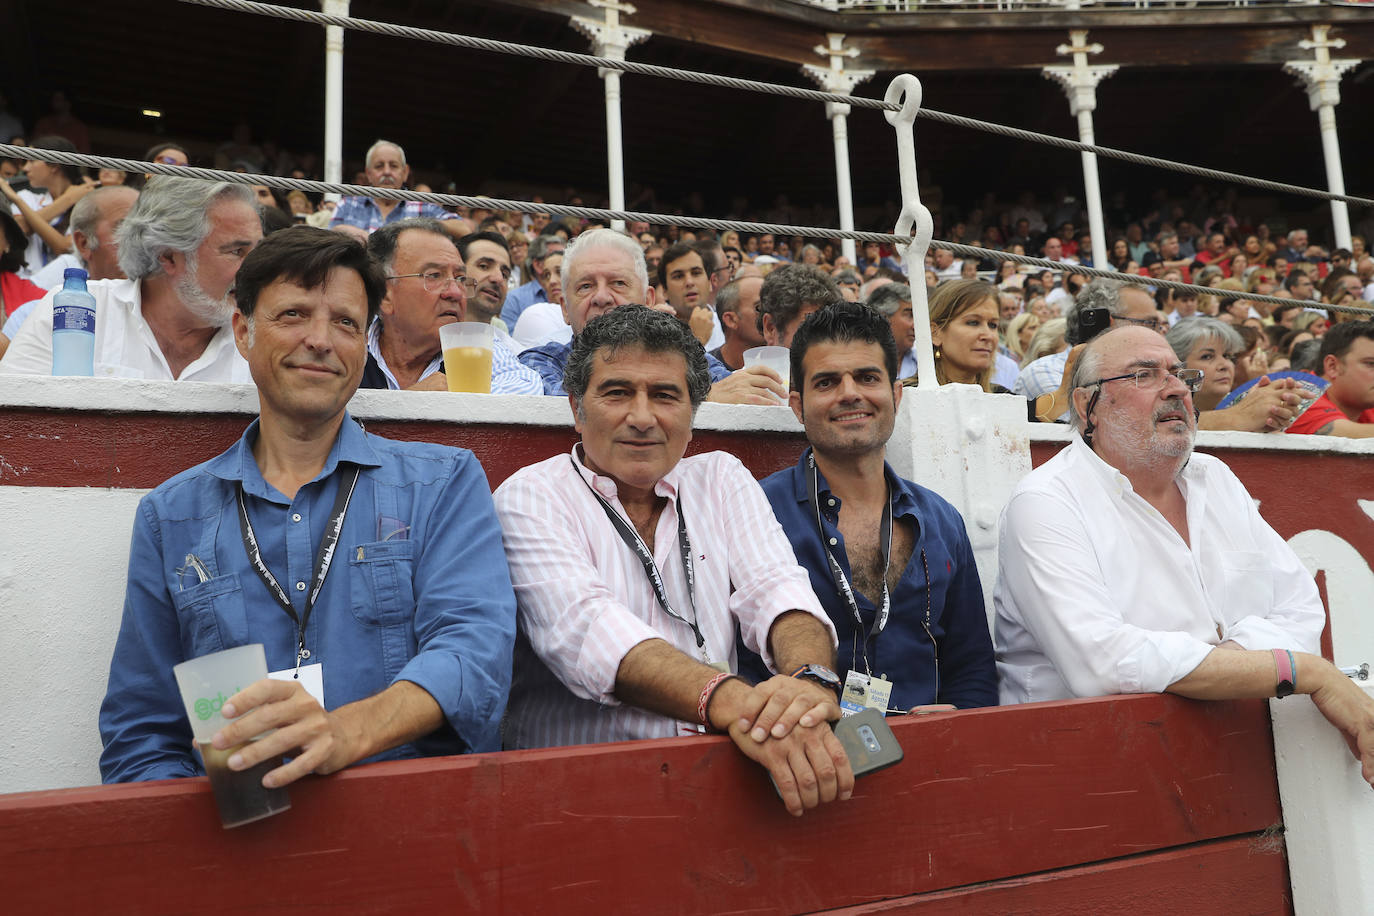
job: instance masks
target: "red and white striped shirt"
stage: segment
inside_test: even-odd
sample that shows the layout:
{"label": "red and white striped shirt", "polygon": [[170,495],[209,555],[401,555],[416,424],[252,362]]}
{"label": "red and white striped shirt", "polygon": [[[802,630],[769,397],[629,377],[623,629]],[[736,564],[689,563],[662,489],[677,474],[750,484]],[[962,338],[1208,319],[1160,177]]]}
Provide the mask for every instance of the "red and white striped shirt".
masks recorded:
{"label": "red and white striped shirt", "polygon": [[[613,478],[594,474],[580,463],[575,447],[572,462],[564,454],[521,469],[496,490],[495,500],[519,610],[520,635],[516,647],[514,680],[503,730],[506,748],[541,747],[672,736],[695,731],[695,725],[620,704],[614,695],[616,675],[625,654],[644,640],[661,638],[693,658],[702,659],[690,626],[665,614],[634,551],[623,542],[586,484],[590,484],[627,520]],[[805,610],[824,623],[834,643],[834,632],[757,482],[733,455],[715,451],[682,459],[654,488],[668,501],[656,525],[653,555],[671,606],[690,621],[692,613],[679,550],[677,500],[680,493],[692,552],[697,620],[710,661],[735,665],[735,622],[746,644],[772,666],[766,639],[775,618],[790,610]]]}

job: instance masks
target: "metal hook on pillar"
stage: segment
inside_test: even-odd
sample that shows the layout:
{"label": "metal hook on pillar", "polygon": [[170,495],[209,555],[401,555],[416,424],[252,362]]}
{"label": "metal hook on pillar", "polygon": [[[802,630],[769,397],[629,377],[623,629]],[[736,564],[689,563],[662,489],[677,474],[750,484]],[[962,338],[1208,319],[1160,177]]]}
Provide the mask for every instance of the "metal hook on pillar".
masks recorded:
{"label": "metal hook on pillar", "polygon": [[902,206],[894,231],[895,236],[910,237],[911,241],[897,246],[907,274],[912,294],[912,305],[915,324],[915,354],[920,388],[938,387],[935,371],[925,273],[925,258],[933,233],[933,219],[929,210],[921,203],[917,178],[914,137],[914,124],[922,102],[921,82],[914,75],[902,74],[892,80],[885,95],[885,101],[903,106],[899,111],[886,111],[885,118],[895,128]]}

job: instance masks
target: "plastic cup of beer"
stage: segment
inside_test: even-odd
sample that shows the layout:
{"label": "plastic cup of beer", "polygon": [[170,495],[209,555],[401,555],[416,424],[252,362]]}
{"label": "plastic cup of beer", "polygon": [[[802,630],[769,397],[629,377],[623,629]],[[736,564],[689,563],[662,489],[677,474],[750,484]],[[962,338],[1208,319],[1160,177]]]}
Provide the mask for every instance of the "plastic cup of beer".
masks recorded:
{"label": "plastic cup of beer", "polygon": [[252,822],[290,808],[289,795],[285,787],[268,789],[261,784],[264,775],[282,764],[281,756],[270,758],[249,769],[237,771],[228,768],[228,759],[246,745],[217,751],[211,744],[214,734],[230,723],[222,715],[222,705],[240,690],[268,675],[263,644],[250,644],[199,657],[174,666],[173,670],[194,736],[204,762],[223,826],[229,828]]}
{"label": "plastic cup of beer", "polygon": [[[789,389],[790,369],[790,352],[788,348],[779,346],[761,346],[746,350],[743,354],[743,365],[745,369],[755,365],[763,365],[777,373],[785,390]],[[785,403],[787,398],[783,398],[780,402]]]}
{"label": "plastic cup of beer", "polygon": [[463,321],[440,326],[440,334],[445,372],[449,391],[460,392],[491,393],[492,354],[494,330],[490,323]]}

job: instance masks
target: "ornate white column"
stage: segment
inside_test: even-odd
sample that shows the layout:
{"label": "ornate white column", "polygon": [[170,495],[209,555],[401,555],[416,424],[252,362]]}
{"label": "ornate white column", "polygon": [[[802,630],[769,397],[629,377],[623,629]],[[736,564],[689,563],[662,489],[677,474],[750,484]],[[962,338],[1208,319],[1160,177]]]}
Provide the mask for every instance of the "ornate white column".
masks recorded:
{"label": "ornate white column", "polygon": [[[1311,109],[1317,112],[1329,189],[1332,193],[1345,194],[1345,190],[1335,118],[1335,106],[1340,103],[1339,82],[1342,75],[1362,63],[1360,59],[1332,59],[1330,49],[1341,49],[1347,43],[1342,39],[1328,39],[1330,26],[1326,24],[1313,24],[1312,39],[1299,41],[1299,48],[1314,51],[1314,60],[1285,62],[1283,70],[1298,77],[1300,84],[1306,88]],[[1331,204],[1333,232],[1337,247],[1350,248],[1351,234],[1347,203],[1333,200]]]}
{"label": "ornate white column", "polygon": [[[845,69],[845,58],[857,58],[860,53],[857,48],[843,48],[844,34],[827,32],[828,46],[815,46],[814,52],[829,59],[829,67],[803,65],[803,72],[817,83],[824,91],[837,94],[850,95],[854,87],[873,76],[875,70]],[[840,229],[853,232],[854,225],[847,131],[847,116],[851,108],[848,104],[826,102],[825,113],[832,123]],[[851,239],[844,239],[841,244],[843,253],[853,265],[857,263],[855,242]]]}
{"label": "ornate white column", "polygon": [[[1057,55],[1072,55],[1073,66],[1048,66],[1043,68],[1044,76],[1058,82],[1068,98],[1072,114],[1077,118],[1080,141],[1086,144],[1095,144],[1092,114],[1096,106],[1096,85],[1117,71],[1117,65],[1088,65],[1088,54],[1101,54],[1103,46],[1099,44],[1087,44],[1088,30],[1072,28],[1069,32],[1071,44],[1059,45],[1056,50]],[[1085,191],[1085,200],[1092,240],[1093,267],[1101,269],[1107,264],[1106,242],[1096,155],[1089,152],[1081,152]]]}
{"label": "ornate white column", "polygon": [[[614,0],[588,0],[589,6],[604,9],[604,19],[600,21],[585,17],[571,17],[571,24],[591,40],[594,56],[623,60],[629,47],[652,36],[650,31],[621,24],[619,18],[621,12],[631,16],[636,10],[634,6]],[[602,68],[598,71],[603,80],[605,96],[609,209],[622,211],[625,207],[623,154],[620,103],[620,71]],[[624,231],[624,220],[613,220],[612,227]]]}
{"label": "ornate white column", "polygon": [[[342,175],[343,66],[344,28],[337,26],[325,26],[325,105],[324,168],[324,182],[341,183]],[[350,0],[320,0],[323,13],[334,16],[348,17]]]}

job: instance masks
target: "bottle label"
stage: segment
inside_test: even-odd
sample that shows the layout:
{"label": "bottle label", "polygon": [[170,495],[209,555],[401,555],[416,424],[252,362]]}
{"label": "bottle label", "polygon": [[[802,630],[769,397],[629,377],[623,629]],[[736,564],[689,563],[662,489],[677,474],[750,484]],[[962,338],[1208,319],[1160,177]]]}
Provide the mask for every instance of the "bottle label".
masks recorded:
{"label": "bottle label", "polygon": [[53,309],[53,331],[85,331],[93,334],[95,330],[95,317],[94,310],[86,306],[66,305],[55,305]]}

